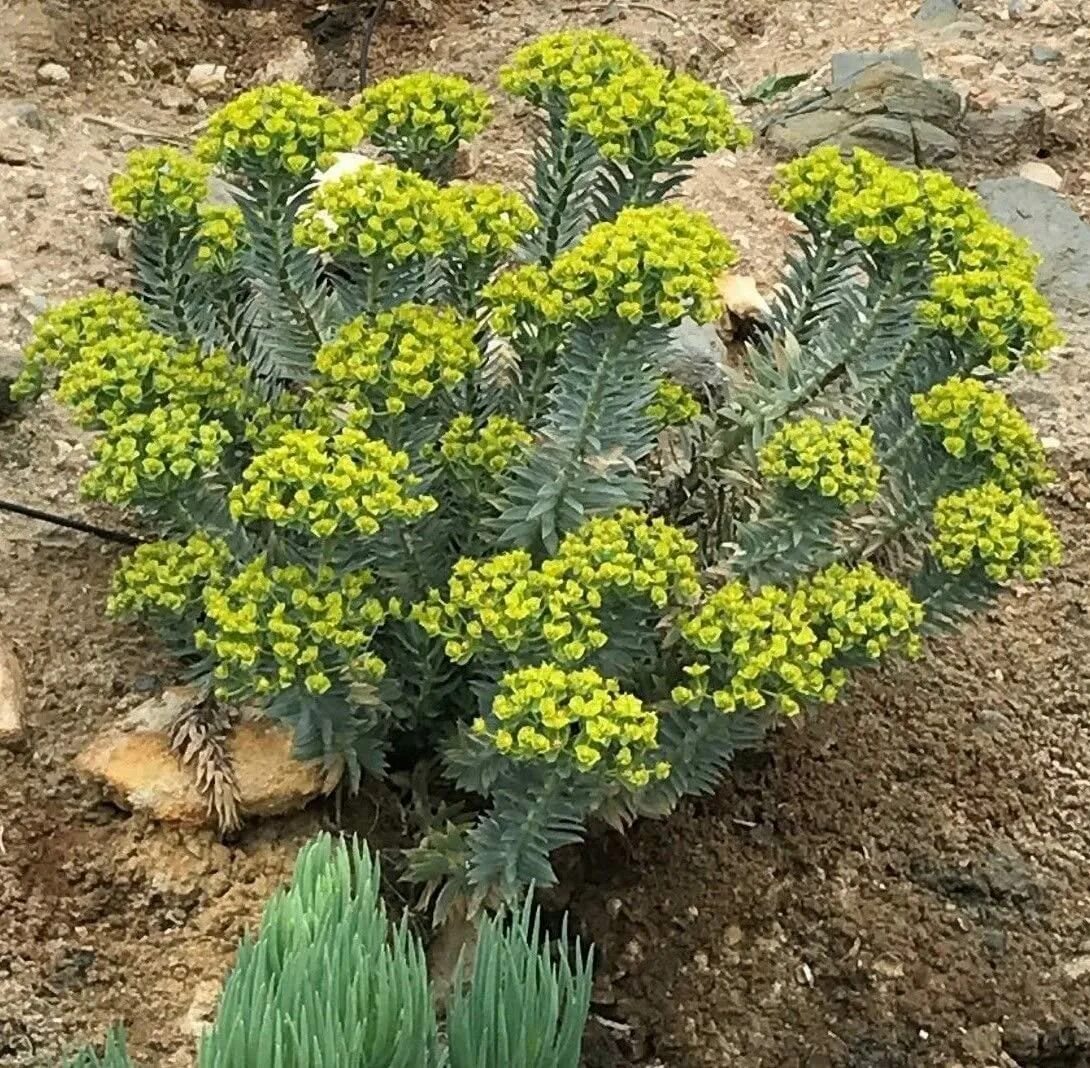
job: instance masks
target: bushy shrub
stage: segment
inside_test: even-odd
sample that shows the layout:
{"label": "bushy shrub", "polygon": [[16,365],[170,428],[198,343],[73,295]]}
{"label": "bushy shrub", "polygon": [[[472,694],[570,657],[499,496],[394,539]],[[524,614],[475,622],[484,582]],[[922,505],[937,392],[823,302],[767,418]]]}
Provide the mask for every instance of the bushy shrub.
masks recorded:
{"label": "bushy shrub", "polygon": [[[477,815],[426,834],[408,866],[418,880],[478,899],[553,882],[549,853],[580,838],[591,817],[621,825],[713,788],[738,748],[757,744],[782,718],[838,698],[852,669],[920,649],[921,636],[979,609],[1009,577],[1035,578],[1059,557],[1056,536],[1032,495],[1049,477],[1039,442],[999,388],[1008,373],[1039,369],[1059,334],[1033,282],[1036,262],[1024,244],[990,219],[977,198],[939,173],[901,171],[870,154],[821,149],[783,168],[774,195],[802,223],[770,313],[726,382],[693,393],[677,379],[677,330],[721,315],[718,281],[736,253],[707,217],[667,202],[697,156],[747,141],[724,99],[707,86],[657,67],[629,43],[600,31],[554,33],[519,50],[499,80],[541,113],[530,200],[496,186],[446,182],[453,147],[487,121],[488,101],[457,79],[420,74],[374,87],[357,109],[343,110],[292,85],[247,92],[212,117],[192,159],[170,149],[139,153],[113,190],[116,207],[134,222],[137,296],[96,294],[40,318],[23,382],[28,394],[53,379],[83,425],[100,433],[88,493],[137,508],[165,534],[120,565],[111,609],[150,621],[226,701],[255,699],[295,728],[299,753],[346,767],[348,780],[438,751],[454,786],[477,799]],[[366,129],[401,167],[344,157]],[[208,168],[233,185],[236,208],[203,205]]]}
{"label": "bushy shrub", "polygon": [[[570,946],[565,927],[556,941],[542,932],[539,915],[527,901],[520,911],[483,920],[472,962],[459,961],[446,1016],[446,1035],[441,1039],[421,945],[405,924],[391,925],[380,897],[380,870],[365,847],[321,834],[300,852],[291,884],[268,901],[259,932],[242,944],[221,996],[215,1021],[201,1038],[196,1068],[343,1068],[355,1064],[386,1068],[578,1068],[591,990],[591,959],[576,942]],[[70,1061],[67,1068],[131,1068],[122,1031],[112,1032],[101,1058],[89,1048]]]}

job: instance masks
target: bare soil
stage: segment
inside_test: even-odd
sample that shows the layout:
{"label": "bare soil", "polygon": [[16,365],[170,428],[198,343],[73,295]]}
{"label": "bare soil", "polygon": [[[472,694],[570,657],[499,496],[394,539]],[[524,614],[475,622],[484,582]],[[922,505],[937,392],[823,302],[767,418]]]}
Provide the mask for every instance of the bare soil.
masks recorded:
{"label": "bare soil", "polygon": [[[1048,582],[1013,592],[964,633],[933,645],[924,661],[864,678],[839,706],[782,734],[738,767],[719,793],[621,838],[607,833],[563,859],[565,883],[553,897],[597,943],[601,959],[587,1061],[594,1068],[1009,1066],[1067,1068],[1090,1064],[1090,564],[1085,416],[1090,389],[1085,325],[1072,324],[1072,342],[1053,370],[1023,393],[1063,469],[1050,504],[1068,542],[1068,562]],[[0,1065],[44,1066],[123,1019],[139,1064],[184,1068],[240,934],[253,925],[268,894],[286,877],[300,843],[333,817],[326,805],[246,829],[234,842],[153,825],[118,811],[74,775],[69,761],[94,733],[172,677],[173,666],[141,632],[108,622],[102,608],[117,547],[4,515],[0,519],[0,630],[14,642],[29,678],[28,746],[0,754]],[[124,279],[118,231],[103,198],[105,180],[142,136],[88,118],[184,137],[208,103],[169,101],[195,62],[225,63],[231,89],[244,86],[292,36],[308,40],[315,52],[314,82],[343,95],[354,87],[357,5],[300,0],[0,0],[0,257],[14,264],[17,282],[0,290],[0,373],[45,302]],[[1025,17],[1008,21],[1006,0],[965,4],[986,20],[984,33],[949,39],[912,21],[912,2],[665,0],[661,3],[395,0],[375,44],[377,75],[428,65],[491,82],[503,57],[524,40],[557,26],[606,23],[670,61],[732,86],[753,84],[772,71],[816,69],[841,48],[918,45],[930,71],[952,77],[976,98],[1050,95],[1050,160],[1084,215],[1090,207],[1086,109],[1090,102],[1090,3],[1024,2]],[[0,425],[0,496],[123,527],[125,518],[78,501],[87,442],[51,405]],[[689,193],[735,238],[747,268],[769,285],[789,228],[766,198],[773,161],[760,150],[702,165]],[[528,161],[521,111],[507,102],[482,150],[481,174],[517,177]],[[375,785],[343,817],[382,848],[399,844],[397,806]],[[34,72],[46,60],[66,65],[70,83],[40,85]],[[1033,44],[1059,48],[1059,63],[1032,63]],[[1001,170],[984,158],[965,177]]]}

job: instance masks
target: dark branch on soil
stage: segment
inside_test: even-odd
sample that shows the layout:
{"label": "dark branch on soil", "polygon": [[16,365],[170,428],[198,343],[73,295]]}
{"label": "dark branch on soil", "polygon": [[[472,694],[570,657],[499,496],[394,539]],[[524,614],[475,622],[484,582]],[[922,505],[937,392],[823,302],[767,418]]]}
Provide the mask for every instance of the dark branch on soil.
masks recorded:
{"label": "dark branch on soil", "polygon": [[0,500],[0,511],[12,513],[65,528],[87,533],[107,540],[129,545],[138,545],[144,542],[143,538],[124,532],[110,530],[81,520],[60,516],[34,508],[3,500]]}

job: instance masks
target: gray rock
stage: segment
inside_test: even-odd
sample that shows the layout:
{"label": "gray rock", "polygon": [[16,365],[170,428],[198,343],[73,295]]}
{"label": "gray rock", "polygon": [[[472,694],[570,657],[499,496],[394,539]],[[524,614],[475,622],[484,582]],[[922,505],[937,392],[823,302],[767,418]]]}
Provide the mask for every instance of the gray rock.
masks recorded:
{"label": "gray rock", "polygon": [[855,82],[854,90],[878,93],[885,109],[890,115],[901,118],[926,121],[948,130],[956,126],[961,116],[962,106],[960,95],[949,82],[939,79],[924,79],[890,67],[870,69]]}
{"label": "gray rock", "polygon": [[907,49],[894,52],[871,52],[867,51],[838,53],[831,56],[831,84],[834,89],[850,86],[862,72],[874,66],[891,64],[919,77],[923,74],[922,62],[918,52],[912,49]]}
{"label": "gray rock", "polygon": [[1037,44],[1032,46],[1031,51],[1031,57],[1034,62],[1040,64],[1047,64],[1059,62],[1063,58],[1063,54],[1056,48],[1046,45]]}
{"label": "gray rock", "polygon": [[920,166],[933,167],[956,160],[960,154],[960,147],[956,138],[945,130],[929,122],[922,120],[914,120],[911,125],[915,141],[915,153],[916,161]]}
{"label": "gray rock", "polygon": [[857,116],[844,111],[821,109],[788,116],[768,128],[766,136],[771,146],[789,156],[801,155],[820,145],[834,142],[857,120]]}
{"label": "gray rock", "polygon": [[13,107],[11,113],[18,124],[42,132],[49,132],[52,128],[52,123],[36,103],[28,101],[24,101],[17,104]]}
{"label": "gray rock", "polygon": [[1042,259],[1037,283],[1059,311],[1078,316],[1090,316],[1090,227],[1060,194],[1038,183],[1024,178],[1014,177],[980,182],[977,190],[994,218],[1028,240]]}
{"label": "gray rock", "polygon": [[700,325],[690,318],[684,318],[674,330],[670,352],[667,358],[667,369],[670,375],[689,388],[696,389],[706,385],[720,385],[725,381],[727,351],[713,324]]}
{"label": "gray rock", "polygon": [[918,21],[938,26],[947,25],[957,20],[961,15],[961,5],[959,0],[925,0],[914,17]]}
{"label": "gray rock", "polygon": [[906,120],[886,115],[866,116],[849,129],[840,139],[843,148],[860,147],[896,163],[915,164],[916,158],[912,124]]}
{"label": "gray rock", "polygon": [[1033,155],[1044,145],[1046,110],[1040,102],[1026,99],[1012,101],[989,112],[969,112],[965,118],[964,126],[968,140],[973,147],[999,162],[1004,162]]}

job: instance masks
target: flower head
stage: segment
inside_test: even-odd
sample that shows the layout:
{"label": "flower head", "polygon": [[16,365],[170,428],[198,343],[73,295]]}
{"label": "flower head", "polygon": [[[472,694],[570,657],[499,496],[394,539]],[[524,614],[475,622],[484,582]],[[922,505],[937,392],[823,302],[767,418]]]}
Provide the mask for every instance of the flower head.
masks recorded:
{"label": "flower head", "polygon": [[502,186],[472,183],[458,183],[441,190],[437,209],[444,235],[444,252],[459,261],[496,259],[512,251],[524,236],[537,225],[537,217],[521,195]]}
{"label": "flower head", "polygon": [[846,507],[873,500],[877,495],[881,472],[875,456],[873,431],[846,418],[829,423],[814,417],[805,417],[784,424],[761,448],[759,458],[760,473],[776,482],[805,491],[811,489],[826,498],[834,498]]}
{"label": "flower head", "polygon": [[736,149],[751,141],[751,131],[737,123],[726,97],[711,86],[687,74],[670,72],[658,66],[632,66],[603,82],[571,94],[570,126],[592,136],[604,157],[650,166],[659,166],[703,156],[725,148]]}
{"label": "flower head", "polygon": [[362,138],[362,128],[356,116],[329,100],[292,83],[277,83],[245,91],[212,115],[195,148],[198,159],[219,165],[226,172],[239,172],[253,177],[284,175],[305,180],[315,169],[329,166],[334,152],[352,150]]}
{"label": "flower head", "polygon": [[481,296],[489,310],[489,324],[498,335],[509,337],[527,328],[536,329],[558,326],[565,321],[565,305],[563,293],[551,285],[548,269],[534,263],[510,269],[499,274],[482,289]]}
{"label": "flower head", "polygon": [[1055,530],[1038,503],[1016,489],[1007,489],[994,482],[987,483],[939,498],[933,513],[934,538],[930,546],[933,556],[944,570],[957,574],[977,567],[992,581],[1002,582],[1016,576],[1028,579],[1038,579],[1047,567],[1060,563],[1061,545]]}
{"label": "flower head", "polygon": [[243,212],[235,205],[206,205],[201,207],[196,258],[199,266],[212,272],[224,274],[233,269],[237,263],[239,252],[246,239]]}
{"label": "flower head", "polygon": [[294,234],[296,244],[332,254],[347,254],[365,259],[372,258],[402,264],[415,258],[438,254],[443,249],[443,233],[437,212],[439,189],[431,182],[415,174],[382,164],[366,163],[340,177],[320,186],[306,206],[300,211]]}
{"label": "flower head", "polygon": [[162,540],[141,545],[120,564],[114,574],[111,594],[107,605],[110,615],[177,619],[200,610],[203,591],[207,585],[220,582],[231,561],[231,554],[225,542],[198,530],[183,541]]}
{"label": "flower head", "polygon": [[387,149],[397,162],[417,170],[426,171],[438,161],[450,161],[459,142],[473,138],[486,126],[491,116],[492,105],[488,95],[459,77],[427,72],[420,72],[385,80],[366,90],[356,112],[366,136],[375,144]]}
{"label": "flower head", "polygon": [[147,327],[146,315],[139,301],[129,293],[99,291],[88,295],[69,300],[46,311],[35,321],[31,340],[25,351],[25,365],[11,387],[13,399],[32,399],[41,394],[50,370],[62,371],[78,358],[85,349],[115,336],[128,334]]}
{"label": "flower head", "polygon": [[1019,364],[1034,371],[1044,368],[1046,353],[1063,340],[1048,303],[1031,282],[989,269],[939,275],[933,279],[930,296],[919,305],[919,316],[931,330],[950,339],[956,346],[965,371],[984,365],[997,374],[1006,373]]}
{"label": "flower head", "polygon": [[1053,476],[1047,464],[1043,446],[1025,419],[1006,396],[976,379],[952,378],[933,387],[927,393],[913,395],[912,402],[918,421],[942,434],[942,445],[950,455],[982,465],[989,479],[1009,489],[1037,487],[1050,482]]}
{"label": "flower head", "polygon": [[186,485],[217,468],[225,447],[231,440],[231,433],[217,420],[208,418],[200,405],[178,403],[134,413],[110,426],[94,443],[92,454],[96,464],[83,481],[82,488],[86,496],[119,505],[161,502],[178,496]]}
{"label": "flower head", "polygon": [[440,452],[444,460],[452,467],[470,476],[480,472],[492,477],[500,474],[520,459],[532,443],[533,437],[527,428],[516,420],[504,415],[491,416],[478,429],[471,415],[460,415],[453,420],[440,439]]}
{"label": "flower head", "polygon": [[438,506],[433,497],[411,494],[419,480],[408,472],[409,458],[405,453],[392,450],[384,441],[369,438],[362,430],[347,427],[328,435],[317,431],[289,429],[254,456],[229,498],[231,516],[237,520],[260,520],[316,538],[374,536],[386,522],[413,522]]}
{"label": "flower head", "polygon": [[587,668],[567,671],[550,663],[505,673],[488,713],[474,724],[473,733],[513,760],[554,763],[560,760],[577,772],[597,774],[637,789],[669,774],[669,765],[652,759],[657,743],[658,717],[634,696],[621,692],[618,681]]}
{"label": "flower head", "polygon": [[170,146],[132,151],[128,156],[126,170],[113,177],[110,192],[112,206],[118,214],[140,224],[159,222],[190,223],[196,218],[199,206],[207,194],[208,166]]}
{"label": "flower head", "polygon": [[632,67],[646,68],[651,65],[645,54],[629,41],[604,31],[584,29],[551,33],[540,37],[518,50],[508,65],[500,70],[500,83],[507,92],[523,97],[535,104],[551,108],[563,107],[574,94],[587,91],[617,74]]}
{"label": "flower head", "polygon": [[593,225],[579,243],[558,257],[549,272],[550,284],[563,294],[567,313],[586,320],[611,315],[635,324],[648,322],[669,327],[688,315],[701,323],[715,320],[722,311],[715,280],[736,260],[734,250],[707,217],[675,205],[660,205],[646,208],[625,208],[614,221]]}
{"label": "flower head", "polygon": [[369,648],[375,632],[386,618],[388,607],[371,594],[373,576],[365,570],[345,571],[325,566],[313,569],[300,565],[274,566],[261,554],[232,577],[206,586],[203,598],[206,622],[195,634],[197,647],[214,654],[217,664],[213,672],[219,696],[225,698],[270,697],[290,688],[317,695],[360,681],[376,681],[384,675],[385,665]]}
{"label": "flower head", "polygon": [[364,317],[349,321],[338,331],[337,335],[318,350],[314,365],[332,394],[368,412],[396,415],[433,395],[438,390],[450,390],[464,380],[466,374],[480,365],[481,357],[474,338],[474,325],[451,308],[406,303],[372,317]]}
{"label": "flower head", "polygon": [[656,389],[655,397],[645,410],[646,415],[657,425],[663,429],[688,424],[700,414],[702,409],[700,403],[690,390],[676,381],[667,378],[660,381]]}

